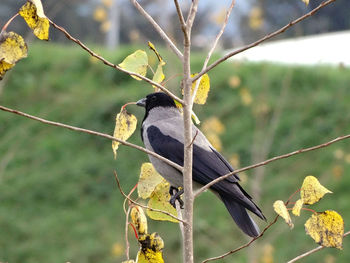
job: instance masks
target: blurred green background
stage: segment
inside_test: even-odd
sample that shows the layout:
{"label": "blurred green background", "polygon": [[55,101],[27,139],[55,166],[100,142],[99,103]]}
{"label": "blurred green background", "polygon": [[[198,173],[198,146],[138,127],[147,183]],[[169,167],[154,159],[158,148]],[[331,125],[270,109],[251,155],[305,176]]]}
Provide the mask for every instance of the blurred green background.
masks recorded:
{"label": "blurred green background", "polygon": [[[123,199],[115,184],[113,170],[117,170],[125,191],[129,191],[137,182],[141,164],[149,159],[145,154],[127,147],[120,146],[117,160],[113,159],[110,140],[49,126],[12,114],[0,111],[0,262],[121,262],[124,258],[124,224]],[[207,105],[195,107],[195,111],[201,120],[203,128],[214,115],[225,128],[213,138],[222,146],[221,152],[237,167],[242,167],[268,158],[325,142],[350,132],[350,70],[345,68],[315,67],[291,67],[267,64],[250,64],[226,62],[210,72],[211,88]],[[115,116],[125,103],[137,100],[152,91],[152,87],[95,61],[78,47],[50,44],[30,44],[29,57],[18,64],[0,84],[0,104],[47,119],[106,133],[113,134]],[[243,185],[253,196],[270,222],[276,216],[271,206],[276,199],[285,200],[300,187],[305,176],[312,174],[333,192],[311,208],[317,211],[332,209],[340,213],[345,221],[345,229],[350,230],[347,223],[350,218],[349,199],[350,141],[342,141],[324,149],[295,156],[242,174]],[[249,239],[240,232],[219,200],[208,192],[200,196],[195,204],[194,232],[196,262],[218,255],[246,243]],[[241,251],[219,262],[284,262],[316,246],[313,240],[305,234],[303,224],[312,213],[304,210],[300,218],[293,218],[295,226],[292,231],[280,220],[252,247]],[[181,239],[178,226],[174,223],[149,221],[149,231],[159,233],[165,241],[164,257],[166,262],[181,262]],[[345,238],[343,251],[326,249],[303,260],[302,262],[348,262],[350,255],[350,238]],[[166,64],[167,87],[180,95],[179,88],[181,66],[171,54],[161,49]],[[114,53],[95,47],[97,51],[116,64],[138,47],[122,47]],[[205,55],[201,53],[194,53],[192,63],[193,73],[201,68]],[[140,123],[145,112],[136,106],[128,106],[128,111],[136,115]],[[138,247],[136,240],[130,230],[131,256],[135,258]],[[129,141],[142,145],[138,130]],[[267,223],[256,219],[262,229]],[[148,51],[151,61],[157,59]]]}

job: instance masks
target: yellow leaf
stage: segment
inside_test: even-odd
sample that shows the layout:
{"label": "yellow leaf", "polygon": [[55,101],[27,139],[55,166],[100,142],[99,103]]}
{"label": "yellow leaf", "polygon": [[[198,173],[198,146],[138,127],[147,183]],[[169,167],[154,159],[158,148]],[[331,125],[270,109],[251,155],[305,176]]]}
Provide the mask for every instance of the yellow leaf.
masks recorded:
{"label": "yellow leaf", "polygon": [[229,78],[229,83],[230,87],[234,88],[238,88],[239,87],[241,83],[241,79],[237,76],[233,76]]}
{"label": "yellow leaf", "polygon": [[156,49],[153,43],[149,41],[148,40],[148,45],[150,49],[154,52],[157,57],[159,61],[159,62],[163,62],[164,63],[163,66],[165,63],[162,58],[158,51]]}
{"label": "yellow leaf", "polygon": [[104,7],[100,6],[98,6],[94,11],[93,15],[93,19],[98,22],[105,22],[103,21],[107,20],[108,15],[106,9]]}
{"label": "yellow leaf", "polygon": [[291,228],[295,227],[294,226],[294,224],[293,224],[288,211],[283,201],[279,200],[278,200],[273,203],[274,210],[278,215],[282,217],[289,226]]}
{"label": "yellow leaf", "polygon": [[271,244],[267,244],[263,246],[263,251],[261,259],[261,263],[274,263],[274,248]]}
{"label": "yellow leaf", "polygon": [[117,257],[121,256],[124,252],[124,248],[122,244],[118,243],[114,243],[111,250],[112,255]]}
{"label": "yellow leaf", "polygon": [[236,153],[232,154],[232,155],[229,160],[233,167],[239,167],[240,165],[240,158],[238,154]]}
{"label": "yellow leaf", "polygon": [[340,160],[343,159],[344,155],[345,154],[343,150],[338,148],[338,150],[337,148],[334,152],[334,156],[335,158]]}
{"label": "yellow leaf", "polygon": [[342,177],[344,170],[342,166],[340,165],[336,165],[332,168],[332,172],[333,176],[337,179],[340,179]]}
{"label": "yellow leaf", "polygon": [[296,216],[300,216],[300,212],[303,205],[303,201],[302,199],[298,199],[295,204],[292,210],[292,213]]}
{"label": "yellow leaf", "polygon": [[213,15],[211,16],[211,20],[217,24],[218,25],[220,25],[224,23],[226,16],[227,11],[226,8],[223,8],[217,12]]}
{"label": "yellow leaf", "polygon": [[[163,65],[166,63],[160,62],[157,67],[157,69],[154,75],[152,80],[157,83],[161,83],[165,78],[165,76],[163,72]],[[156,92],[159,91],[157,87],[153,85],[153,89],[154,88]]]}
{"label": "yellow leaf", "polygon": [[28,2],[20,8],[19,13],[24,19],[28,25],[33,31],[35,36],[42,40],[48,40],[49,38],[49,29],[50,25],[49,21],[45,15],[44,13],[42,4],[40,0],[28,0]]}
{"label": "yellow leaf", "polygon": [[215,117],[211,117],[205,120],[202,127],[203,127],[202,129],[207,132],[212,132],[217,134],[221,134],[225,131],[225,127],[223,123],[220,120],[220,119],[214,116]]}
{"label": "yellow leaf", "polygon": [[[201,78],[197,91],[194,101],[194,103],[199,104],[205,104],[207,99],[210,88],[210,79],[208,75],[209,74],[204,74]],[[192,95],[194,91],[198,80],[193,83],[192,84],[192,88],[191,93]],[[198,74],[192,74],[191,77],[193,77],[197,75]]]}
{"label": "yellow leaf", "polygon": [[249,106],[252,102],[253,100],[250,92],[247,88],[243,88],[239,90],[241,98],[241,99],[244,105]]}
{"label": "yellow leaf", "polygon": [[[121,112],[116,116],[116,123],[113,136],[117,138],[125,141],[126,140],[133,134],[136,128],[137,122],[137,120],[135,116],[127,112],[125,108],[122,108]],[[115,141],[112,141],[112,147],[114,155],[114,159],[117,155],[117,150],[119,146],[119,142]]]}
{"label": "yellow leaf", "polygon": [[328,247],[334,247],[342,250],[342,243],[344,232],[344,222],[341,216],[335,211],[327,210],[327,211],[315,214],[310,217],[305,224],[305,229],[307,234],[311,236],[315,241],[317,243],[323,246]]}
{"label": "yellow leaf", "polygon": [[313,204],[319,201],[324,195],[328,193],[333,193],[320,184],[318,180],[313,176],[307,176],[304,180],[304,181],[301,188],[300,194],[302,199],[304,203],[308,205]]}
{"label": "yellow leaf", "polygon": [[[194,112],[192,109],[192,113],[191,116],[194,122],[198,125],[200,124],[200,121],[198,117]],[[180,111],[182,114],[183,112],[183,108],[181,103],[176,100],[174,100],[175,103],[177,107]]]}
{"label": "yellow leaf", "polygon": [[100,30],[104,33],[105,33],[109,31],[111,27],[111,22],[107,20],[107,21],[102,22],[102,24],[100,26]]}
{"label": "yellow leaf", "polygon": [[23,58],[27,57],[27,46],[23,38],[19,35],[13,32],[2,32],[0,35],[0,80],[2,79],[6,71],[10,69],[15,65],[17,61]]}
{"label": "yellow leaf", "polygon": [[222,143],[220,138],[216,133],[212,132],[206,132],[205,134],[207,138],[212,145],[217,151],[221,151],[222,149]]}
{"label": "yellow leaf", "polygon": [[141,167],[141,171],[140,176],[138,183],[137,190],[138,188],[138,196],[144,199],[145,199],[149,198],[157,185],[163,181],[163,177],[158,174],[151,163],[143,163]]}
{"label": "yellow leaf", "polygon": [[138,206],[133,206],[130,212],[131,221],[135,226],[135,227],[139,235],[143,235],[147,234],[148,228],[147,223],[147,219],[142,208]]}
{"label": "yellow leaf", "polygon": [[345,162],[349,164],[350,164],[350,154],[346,154],[344,160],[345,158]]}
{"label": "yellow leaf", "polygon": [[263,24],[263,13],[261,8],[259,7],[253,7],[250,13],[249,18],[249,25],[253,30],[257,30],[261,28]]}
{"label": "yellow leaf", "polygon": [[260,101],[259,102],[254,104],[253,113],[256,117],[261,118],[263,115],[267,115],[270,111],[270,107],[266,102]]}
{"label": "yellow leaf", "polygon": [[305,5],[307,5],[309,4],[309,0],[303,0],[301,1],[305,3]]}
{"label": "yellow leaf", "polygon": [[102,0],[103,5],[107,7],[111,7],[113,3],[113,1],[111,0]]}
{"label": "yellow leaf", "polygon": [[[148,57],[146,52],[141,50],[138,50],[133,53],[125,58],[122,63],[119,64],[120,67],[124,69],[132,72],[137,73],[143,76],[145,76],[147,71],[148,61]],[[131,76],[137,80],[141,80],[140,78],[133,76]]]}
{"label": "yellow leaf", "polygon": [[[151,195],[151,196],[148,203],[148,207],[168,212],[175,216],[177,216],[177,212],[175,208],[169,203],[170,198],[169,189],[169,183],[164,180],[159,184],[158,184]],[[178,221],[175,219],[163,213],[151,211],[152,210],[147,210],[147,214],[151,219],[163,221],[168,221],[177,223]]]}
{"label": "yellow leaf", "polygon": [[164,243],[161,237],[156,233],[152,233],[151,235],[145,235],[140,237],[139,240],[141,247],[138,253],[136,261],[138,263],[164,263],[163,257],[162,255],[162,251],[164,247]]}

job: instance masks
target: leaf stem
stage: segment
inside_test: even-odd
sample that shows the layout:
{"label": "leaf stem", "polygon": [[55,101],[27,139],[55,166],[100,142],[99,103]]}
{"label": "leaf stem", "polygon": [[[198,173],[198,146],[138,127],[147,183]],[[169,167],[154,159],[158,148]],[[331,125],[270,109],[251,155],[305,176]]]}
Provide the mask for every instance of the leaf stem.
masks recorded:
{"label": "leaf stem", "polygon": [[17,13],[9,19],[6,23],[1,30],[0,34],[1,32],[2,34],[5,30],[6,32],[6,30],[9,25],[19,14],[20,13]]}

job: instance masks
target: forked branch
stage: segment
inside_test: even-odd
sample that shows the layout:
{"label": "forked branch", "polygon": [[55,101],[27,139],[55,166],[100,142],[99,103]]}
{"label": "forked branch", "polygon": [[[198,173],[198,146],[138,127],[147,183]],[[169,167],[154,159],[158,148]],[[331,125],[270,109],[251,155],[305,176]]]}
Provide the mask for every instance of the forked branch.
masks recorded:
{"label": "forked branch", "polygon": [[183,58],[183,55],[179,49],[178,49],[174,43],[167,35],[159,25],[143,8],[136,0],[130,0],[130,1],[141,14],[148,20],[163,39],[170,47],[173,51],[179,58],[182,62]]}
{"label": "forked branch", "polygon": [[245,244],[235,249],[225,253],[225,254],[215,257],[209,258],[203,261],[202,263],[206,263],[207,262],[216,260],[225,258],[225,257],[237,252],[249,246],[258,239],[263,236],[266,231],[274,224],[277,222],[279,216],[277,215],[273,221],[267,226],[264,229],[260,234],[259,236],[255,237],[251,240]]}
{"label": "forked branch", "polygon": [[313,15],[321,9],[326,6],[336,1],[337,0],[327,0],[306,14],[292,21],[283,27],[270,34],[266,35],[262,38],[237,50],[230,52],[223,57],[219,59],[200,72],[200,73],[192,78],[192,82],[196,81],[198,79],[203,75],[221,63],[225,61],[229,58],[234,56],[240,53],[258,45],[265,41],[270,39],[284,32],[289,28],[300,22],[305,19],[312,16]]}
{"label": "forked branch", "polygon": [[134,76],[139,78],[150,84],[155,86],[176,100],[183,104],[183,100],[179,98],[163,86],[156,82],[142,75],[124,69],[115,64],[114,64],[107,60],[103,57],[97,54],[89,48],[83,43],[78,39],[75,38],[71,35],[62,27],[57,25],[52,21],[49,19],[50,24],[55,28],[64,33],[67,38],[77,44],[90,54],[92,56],[98,59],[104,63],[106,65],[116,69],[127,74],[131,76]]}

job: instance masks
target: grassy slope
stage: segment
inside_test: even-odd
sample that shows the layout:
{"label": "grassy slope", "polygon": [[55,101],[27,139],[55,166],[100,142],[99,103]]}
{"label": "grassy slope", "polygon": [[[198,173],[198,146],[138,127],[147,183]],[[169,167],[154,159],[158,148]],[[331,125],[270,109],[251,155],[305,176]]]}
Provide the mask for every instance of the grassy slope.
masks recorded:
{"label": "grassy slope", "polygon": [[[104,139],[44,125],[7,113],[0,113],[0,261],[17,262],[117,262],[124,258],[110,252],[114,243],[123,246],[123,230],[124,216],[121,196],[115,186],[112,171],[117,168],[125,189],[129,189],[136,183],[140,164],[148,159],[145,155],[135,150],[121,147],[116,161],[112,159],[111,143]],[[227,128],[221,138],[224,146],[223,153],[228,157],[235,153],[239,154],[242,166],[253,163],[251,151],[265,141],[273,111],[281,101],[281,88],[286,87],[287,93],[269,157],[321,143],[350,131],[350,71],[344,69],[295,67],[291,68],[265,64],[253,64],[243,65],[227,63],[210,73],[212,89],[207,106],[196,106],[196,112],[202,121],[216,114]],[[124,103],[138,99],[151,91],[146,85],[93,61],[79,49],[46,44],[31,46],[29,57],[18,64],[10,74],[0,97],[1,104],[49,119],[112,134],[114,116]],[[325,198],[313,208],[320,211],[334,209],[342,214],[346,223],[350,216],[348,197],[350,164],[343,159],[335,159],[334,152],[340,149],[350,155],[349,142],[342,142],[323,150],[305,154],[271,164],[266,169],[266,175],[261,186],[263,199],[259,202],[269,220],[275,216],[270,205],[275,199],[285,199],[299,187],[304,177],[310,173],[316,176],[335,193]],[[196,252],[198,260],[216,255],[236,247],[247,240],[237,229],[222,204],[208,192],[196,201],[195,222]],[[260,256],[266,243],[275,247],[274,254],[275,262],[283,262],[315,246],[312,240],[304,234],[303,225],[309,213],[296,219],[294,231],[289,231],[281,221],[268,232],[254,253]],[[174,223],[150,222],[150,230],[159,232],[165,240],[165,256],[168,262],[177,262],[180,257],[180,246],[178,228]],[[346,239],[343,253],[329,248],[310,258],[304,262],[320,262],[322,257],[336,257],[339,263],[350,257],[350,242]],[[253,106],[243,106],[238,90],[230,88],[227,79],[237,74],[242,80],[241,86],[249,89],[253,98]],[[168,75],[179,73],[181,66],[170,62],[174,57],[166,55]],[[122,49],[115,54],[106,54],[112,61],[119,62],[130,51]],[[254,109],[263,102],[268,107],[266,114],[257,116]],[[200,68],[201,55],[197,54],[193,61],[193,68]],[[143,113],[141,109],[130,107],[131,111],[141,120]],[[244,186],[249,189],[254,176],[254,172],[248,172],[248,181]],[[245,261],[247,254],[241,251],[233,257]],[[132,255],[136,253],[136,242],[131,235]],[[142,144],[137,132],[130,141]],[[170,87],[177,87],[179,77],[170,82]],[[259,222],[261,227],[265,227],[265,222]]]}

